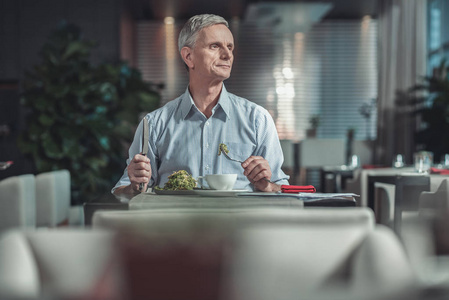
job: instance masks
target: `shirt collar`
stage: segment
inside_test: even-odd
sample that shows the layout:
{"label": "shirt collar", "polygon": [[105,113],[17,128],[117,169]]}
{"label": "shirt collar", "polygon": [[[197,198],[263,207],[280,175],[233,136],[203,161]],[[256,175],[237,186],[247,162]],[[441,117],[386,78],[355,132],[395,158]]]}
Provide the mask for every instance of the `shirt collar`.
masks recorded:
{"label": "shirt collar", "polygon": [[189,91],[188,87],[187,87],[185,92],[182,97],[181,104],[181,113],[182,119],[185,119],[189,113],[192,108],[194,107],[194,103]]}
{"label": "shirt collar", "polygon": [[[181,104],[181,115],[183,119],[185,119],[189,113],[191,109],[195,106],[193,99],[189,91],[188,87],[187,87],[185,92],[182,97]],[[230,119],[230,105],[231,105],[228,92],[223,84],[219,99],[217,104],[217,108],[219,106],[222,108],[228,119]]]}

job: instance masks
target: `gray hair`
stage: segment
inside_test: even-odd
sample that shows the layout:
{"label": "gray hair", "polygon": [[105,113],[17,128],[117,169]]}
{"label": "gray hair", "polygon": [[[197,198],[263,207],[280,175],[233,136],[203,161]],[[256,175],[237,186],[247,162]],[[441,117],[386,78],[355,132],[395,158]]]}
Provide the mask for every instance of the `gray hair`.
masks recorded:
{"label": "gray hair", "polygon": [[208,27],[213,25],[222,24],[229,28],[228,22],[222,17],[217,15],[209,14],[203,14],[197,15],[192,17],[186,22],[181,31],[179,35],[178,42],[179,53],[183,47],[187,47],[192,48],[194,47],[199,33],[203,28]]}

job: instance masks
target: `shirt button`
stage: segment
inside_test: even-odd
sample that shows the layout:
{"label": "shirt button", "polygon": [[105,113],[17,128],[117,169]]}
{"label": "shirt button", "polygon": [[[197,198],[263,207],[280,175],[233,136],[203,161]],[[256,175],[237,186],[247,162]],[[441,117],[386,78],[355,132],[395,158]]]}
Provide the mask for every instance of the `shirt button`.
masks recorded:
{"label": "shirt button", "polygon": [[208,120],[205,124],[207,125],[205,126],[209,126],[210,124]]}
{"label": "shirt button", "polygon": [[209,170],[209,165],[206,165],[205,168],[205,170]]}
{"label": "shirt button", "polygon": [[207,143],[206,146],[207,150],[209,147],[209,143]]}

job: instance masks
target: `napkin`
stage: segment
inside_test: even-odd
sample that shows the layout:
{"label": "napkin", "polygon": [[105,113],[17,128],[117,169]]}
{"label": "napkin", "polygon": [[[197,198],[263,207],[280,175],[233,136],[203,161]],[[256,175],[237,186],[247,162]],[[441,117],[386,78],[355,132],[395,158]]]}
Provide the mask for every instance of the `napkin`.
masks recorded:
{"label": "napkin", "polygon": [[305,186],[289,185],[282,185],[281,188],[282,193],[312,193],[316,192],[316,190],[314,186],[310,185]]}
{"label": "napkin", "polygon": [[449,170],[447,169],[442,169],[431,167],[433,168],[430,168],[431,173],[433,174],[448,175],[449,175]]}

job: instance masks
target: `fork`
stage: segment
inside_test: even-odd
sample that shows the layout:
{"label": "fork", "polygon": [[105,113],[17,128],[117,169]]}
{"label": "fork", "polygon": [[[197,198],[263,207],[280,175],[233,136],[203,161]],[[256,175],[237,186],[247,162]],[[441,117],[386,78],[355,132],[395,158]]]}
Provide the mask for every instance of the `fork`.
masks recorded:
{"label": "fork", "polygon": [[239,162],[239,163],[243,163],[244,162],[230,157],[225,150],[223,145],[220,145],[221,152],[223,153],[226,158],[232,161]]}
{"label": "fork", "polygon": [[[224,145],[221,144],[220,147],[221,152],[223,153],[226,158],[232,161],[239,162],[239,163],[243,163],[244,162],[230,157],[227,153],[224,148]],[[262,179],[264,179],[268,182],[273,183],[272,181],[265,177]]]}

